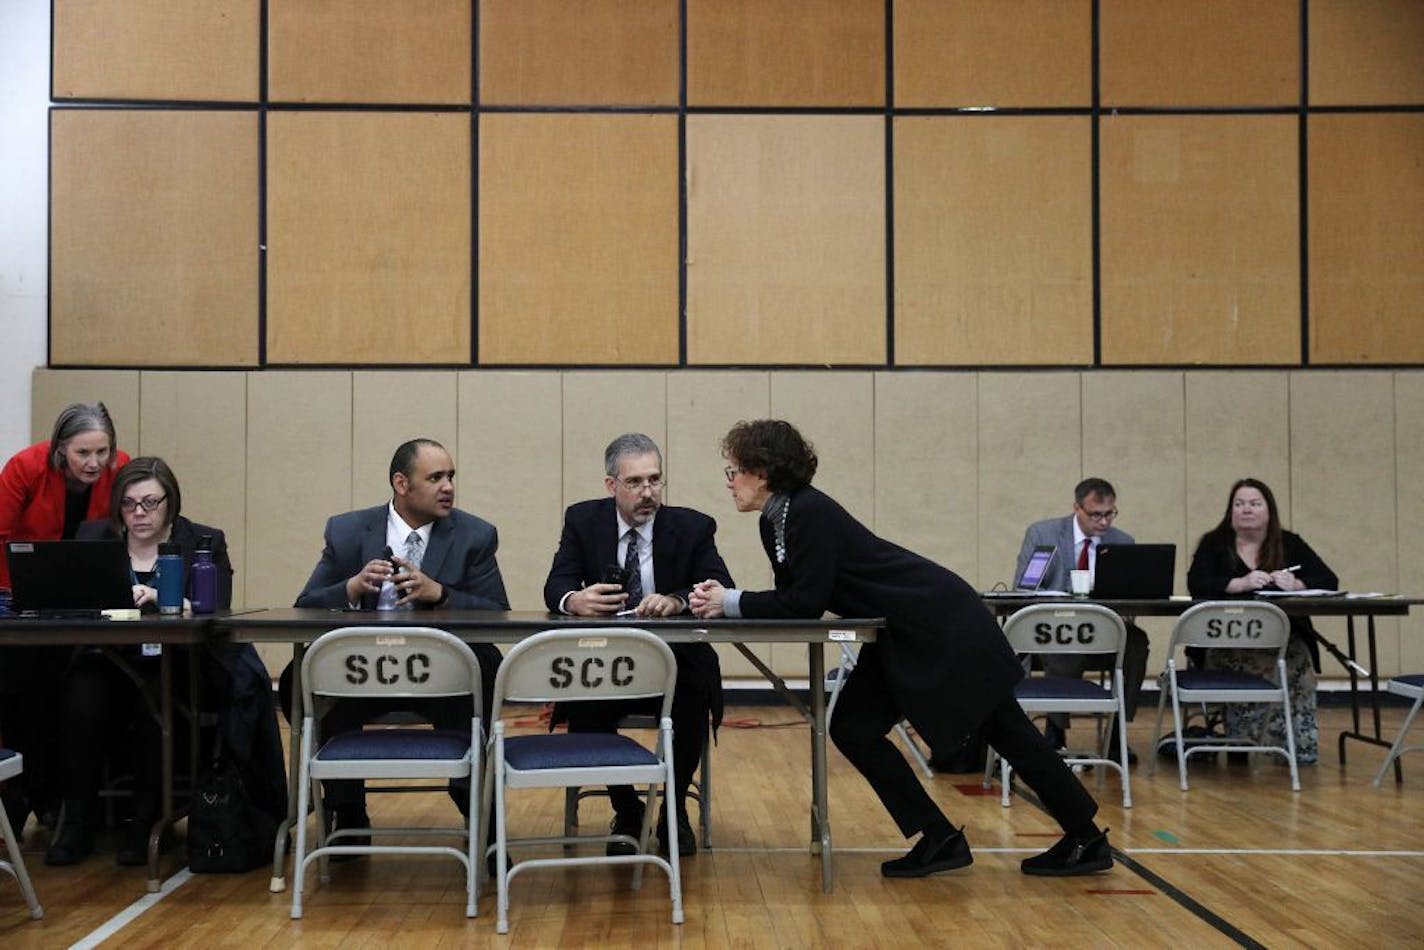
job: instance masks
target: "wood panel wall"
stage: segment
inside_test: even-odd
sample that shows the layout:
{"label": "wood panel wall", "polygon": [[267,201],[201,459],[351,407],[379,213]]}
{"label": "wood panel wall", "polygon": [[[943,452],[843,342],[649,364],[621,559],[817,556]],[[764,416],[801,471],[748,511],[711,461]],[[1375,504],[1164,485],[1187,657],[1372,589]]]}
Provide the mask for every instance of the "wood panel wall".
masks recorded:
{"label": "wood panel wall", "polygon": [[81,367],[447,366],[616,367],[1013,367],[1414,365],[1424,360],[1421,117],[1424,113],[1424,7],[1415,0],[902,0],[893,4],[852,0],[589,0],[327,0],[263,5],[256,0],[54,0],[50,365]]}

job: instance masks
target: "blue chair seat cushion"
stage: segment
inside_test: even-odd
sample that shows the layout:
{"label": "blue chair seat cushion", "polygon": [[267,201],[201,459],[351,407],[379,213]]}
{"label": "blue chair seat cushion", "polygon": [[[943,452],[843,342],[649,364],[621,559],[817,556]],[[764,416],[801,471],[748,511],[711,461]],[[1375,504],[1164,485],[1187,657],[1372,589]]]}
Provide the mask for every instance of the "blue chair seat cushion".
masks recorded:
{"label": "blue chair seat cushion", "polygon": [[462,758],[470,747],[470,735],[449,730],[392,729],[375,729],[342,733],[327,740],[316,755],[316,759],[322,761],[415,760],[449,760]]}
{"label": "blue chair seat cushion", "polygon": [[12,750],[0,748],[0,762],[13,758],[17,753]]}
{"label": "blue chair seat cushion", "polygon": [[571,768],[591,768],[658,765],[659,759],[654,753],[633,739],[614,733],[575,733],[571,734],[544,734],[509,737],[504,740],[504,758],[509,767],[522,771]]}
{"label": "blue chair seat cushion", "polygon": [[1035,676],[1020,680],[1015,687],[1015,697],[1020,700],[1089,700],[1100,701],[1111,697],[1111,692],[1093,681],[1066,677]]}
{"label": "blue chair seat cushion", "polygon": [[1392,678],[1393,682],[1402,684],[1413,689],[1424,689],[1424,673],[1419,674],[1409,674],[1397,676]]}
{"label": "blue chair seat cushion", "polygon": [[1177,684],[1180,689],[1191,690],[1270,690],[1279,689],[1278,685],[1262,677],[1250,673],[1226,670],[1190,670],[1177,672]]}

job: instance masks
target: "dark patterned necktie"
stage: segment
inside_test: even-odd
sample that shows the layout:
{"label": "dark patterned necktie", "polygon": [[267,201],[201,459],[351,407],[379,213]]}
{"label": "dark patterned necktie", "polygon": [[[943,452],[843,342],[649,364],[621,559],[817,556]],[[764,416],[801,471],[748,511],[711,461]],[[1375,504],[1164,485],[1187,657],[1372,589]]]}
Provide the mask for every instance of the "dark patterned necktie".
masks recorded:
{"label": "dark patterned necktie", "polygon": [[1077,570],[1089,570],[1089,551],[1091,544],[1091,539],[1084,539],[1082,547],[1080,550],[1076,567]]}
{"label": "dark patterned necktie", "polygon": [[640,560],[638,548],[639,536],[635,529],[629,529],[625,536],[627,543],[627,548],[624,565],[627,579],[624,586],[628,596],[625,607],[630,608],[637,606],[643,598]]}

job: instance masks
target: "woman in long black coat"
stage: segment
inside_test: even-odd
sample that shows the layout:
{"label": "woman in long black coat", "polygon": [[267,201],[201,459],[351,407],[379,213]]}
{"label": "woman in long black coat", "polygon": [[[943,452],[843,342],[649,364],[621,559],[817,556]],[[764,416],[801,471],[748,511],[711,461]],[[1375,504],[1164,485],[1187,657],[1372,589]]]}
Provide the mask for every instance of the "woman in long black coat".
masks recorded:
{"label": "woman in long black coat", "polygon": [[739,511],[761,511],[760,535],[773,566],[775,590],[755,592],[727,589],[715,581],[700,583],[691,596],[692,611],[700,617],[820,618],[827,610],[842,616],[886,617],[886,628],[876,643],[865,645],[843,688],[830,730],[832,741],[870,783],[906,838],[922,834],[907,856],[881,864],[886,877],[915,877],[966,866],[973,860],[962,829],[954,829],[887,736],[898,720],[906,717],[934,748],[955,749],[976,727],[1039,796],[1066,834],[1051,850],[1021,863],[1025,874],[1082,875],[1113,865],[1106,833],[1094,824],[1095,802],[1018,705],[1012,690],[1024,671],[975,590],[953,572],[871,533],[831,498],[810,486],[818,461],[813,449],[791,424],[776,419],[738,423],[722,441],[730,492]]}

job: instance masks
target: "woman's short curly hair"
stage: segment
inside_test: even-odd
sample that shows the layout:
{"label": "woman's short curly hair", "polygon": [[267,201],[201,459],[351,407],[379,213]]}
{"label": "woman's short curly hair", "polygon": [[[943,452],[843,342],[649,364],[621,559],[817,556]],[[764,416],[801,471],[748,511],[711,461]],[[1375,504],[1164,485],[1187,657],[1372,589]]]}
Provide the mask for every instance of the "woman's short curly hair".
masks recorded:
{"label": "woman's short curly hair", "polygon": [[721,444],[722,454],[743,470],[765,476],[770,491],[778,493],[790,492],[810,484],[817,470],[818,459],[813,447],[794,426],[783,420],[739,421],[724,437]]}

